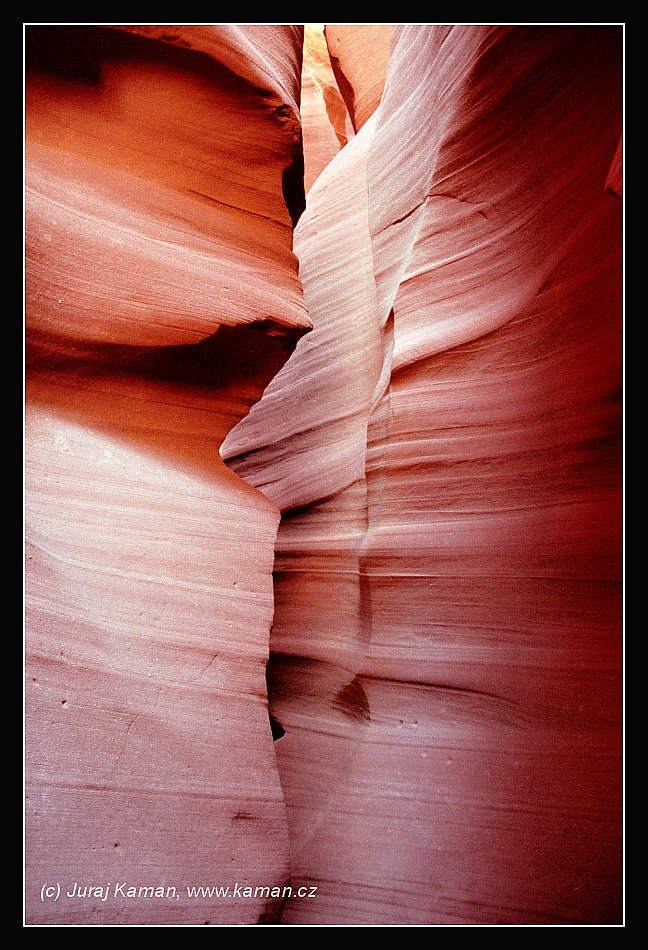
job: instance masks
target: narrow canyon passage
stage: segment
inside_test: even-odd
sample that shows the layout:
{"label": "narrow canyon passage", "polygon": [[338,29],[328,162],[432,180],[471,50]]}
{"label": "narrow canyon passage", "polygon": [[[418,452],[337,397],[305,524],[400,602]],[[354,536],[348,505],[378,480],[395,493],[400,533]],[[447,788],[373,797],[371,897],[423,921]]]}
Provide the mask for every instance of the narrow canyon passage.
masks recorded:
{"label": "narrow canyon passage", "polygon": [[[621,171],[621,28],[344,25],[27,28],[27,474],[27,923],[533,924],[618,923],[621,919]],[[115,883],[176,889],[169,897],[123,899]],[[236,885],[259,893],[215,894],[208,887]],[[64,890],[56,901],[42,889],[57,884]],[[97,892],[71,898],[75,883]]]}

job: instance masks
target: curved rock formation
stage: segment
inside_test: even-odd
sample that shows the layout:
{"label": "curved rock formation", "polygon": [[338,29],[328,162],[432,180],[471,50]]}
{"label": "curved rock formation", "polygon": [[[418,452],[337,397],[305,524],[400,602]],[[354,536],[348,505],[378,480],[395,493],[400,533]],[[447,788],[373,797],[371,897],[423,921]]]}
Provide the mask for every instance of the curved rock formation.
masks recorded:
{"label": "curved rock formation", "polygon": [[[308,29],[298,26],[27,27],[27,921],[31,923],[540,924],[620,922],[620,845],[621,29],[613,27],[550,27],[327,25]],[[287,883],[316,890],[311,899],[284,900]],[[228,896],[186,888],[236,887]]]}
{"label": "curved rock formation", "polygon": [[334,73],[356,132],[362,127],[378,107],[384,87],[390,56],[393,26],[385,24],[361,24],[351,25],[327,24],[325,34]]}
{"label": "curved rock formation", "polygon": [[322,26],[312,24],[305,27],[304,36],[304,56],[302,72],[301,108],[304,150],[304,183],[307,194],[316,179],[337,153],[347,143],[347,122],[349,118],[346,107],[338,88],[332,69]]}
{"label": "curved rock formation", "polygon": [[[300,27],[174,29],[141,27],[138,34],[85,27],[27,28],[27,676],[27,920],[32,923],[238,923],[276,920],[282,902],[261,892],[255,898],[188,897],[186,886],[279,886],[289,875],[284,808],[268,721],[265,676],[273,598],[271,573],[278,512],[273,504],[226,469],[217,455],[223,436],[257,399],[309,322],[291,247],[293,222],[303,207],[299,113]],[[58,901],[41,889],[60,885]]]}
{"label": "curved rock formation", "polygon": [[574,28],[399,27],[381,106],[314,185],[295,237],[301,277],[314,328],[221,449],[230,466],[284,509],[277,550],[270,690],[273,715],[287,732],[276,746],[287,805],[294,881],[318,884],[317,901],[290,902],[281,920],[296,923],[613,923],[620,919],[619,721],[620,717],[620,206],[605,190],[621,124],[620,29]]}

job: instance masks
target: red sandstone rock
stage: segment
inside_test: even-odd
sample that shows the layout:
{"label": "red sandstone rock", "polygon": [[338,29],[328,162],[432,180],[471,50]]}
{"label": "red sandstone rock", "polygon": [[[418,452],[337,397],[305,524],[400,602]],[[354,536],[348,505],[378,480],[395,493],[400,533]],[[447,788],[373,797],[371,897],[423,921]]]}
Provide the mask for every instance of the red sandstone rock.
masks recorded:
{"label": "red sandstone rock", "polygon": [[348,118],[347,110],[338,88],[331,66],[322,25],[306,25],[304,33],[304,56],[302,76],[301,114],[304,146],[305,188],[307,193],[318,176],[347,141],[346,122]]}
{"label": "red sandstone rock", "polygon": [[381,99],[389,62],[393,26],[382,24],[366,24],[352,25],[326,24],[325,33],[332,65],[339,87],[346,104],[356,133],[375,111]]}
{"label": "red sandstone rock", "polygon": [[[299,333],[309,325],[292,250],[292,222],[304,201],[298,174],[301,152],[297,109],[302,30],[282,27],[189,29],[176,40],[201,52],[174,48],[156,29],[142,28],[143,38],[106,30],[57,28],[27,32],[27,590],[27,920],[32,923],[237,923],[276,920],[282,902],[266,898],[189,899],[186,885],[284,885],[289,875],[285,815],[267,712],[265,672],[273,604],[271,575],[278,509],[224,467],[217,452],[226,431],[247,412],[288,356],[281,335]],[[178,897],[128,899],[113,889],[124,882],[135,887],[177,886]],[[110,897],[66,898],[67,892],[108,885]],[[58,901],[42,900],[41,887],[58,883],[64,892]]]}
{"label": "red sandstone rock", "polygon": [[301,25],[280,27],[270,24],[166,25],[138,25],[130,24],[114,28],[185,49],[190,49],[204,54],[211,60],[225,67],[254,87],[264,91],[264,103],[278,105],[286,122],[294,124],[298,118],[300,94],[300,72],[294,68],[302,62],[303,29]]}
{"label": "red sandstone rock", "polygon": [[606,183],[606,188],[610,193],[615,195],[620,198],[622,197],[623,180],[622,157],[622,140],[620,137],[618,146],[611,164]]}
{"label": "red sandstone rock", "polygon": [[231,466],[284,509],[277,549],[270,691],[273,714],[287,731],[276,747],[287,806],[294,882],[318,884],[317,901],[289,902],[281,920],[291,923],[612,923],[620,920],[620,486],[620,206],[604,190],[620,131],[620,30],[410,26],[398,30],[381,108],[318,179],[295,237],[304,291],[314,327],[250,413],[228,437],[221,451]]}
{"label": "red sandstone rock", "polygon": [[[69,58],[97,80],[67,78],[64,65],[50,62],[40,47],[61,42],[61,27],[35,34],[27,83],[27,173],[28,299],[39,303],[27,309],[29,334],[73,334],[76,338],[143,345],[197,342],[221,326],[269,319],[287,326],[308,327],[292,252],[292,231],[286,193],[296,218],[304,203],[293,180],[300,155],[298,121],[292,98],[278,106],[274,87],[260,103],[258,88],[205,56],[113,31],[84,28],[68,33]],[[241,153],[254,155],[253,161],[241,162]],[[293,36],[295,69],[299,52]]]}
{"label": "red sandstone rock", "polygon": [[[359,133],[318,175],[294,238],[304,299],[291,249],[293,223],[301,210],[299,105],[300,31],[289,27],[158,27],[34,32],[28,72],[27,707],[27,920],[42,923],[246,923],[278,920],[281,900],[186,899],[184,885],[317,885],[315,898],[286,902],[282,923],[607,923],[619,921],[619,674],[620,201],[620,69],[619,30],[597,28],[398,27],[380,109],[389,28],[379,28],[369,55],[366,27],[326,27],[335,69]],[[311,88],[303,109],[308,182],[324,162],[324,115]],[[273,717],[286,733],[277,744],[279,788],[267,715],[264,669],[273,607],[270,575],[279,509],[269,687]],[[42,886],[111,885],[111,898],[41,900]],[[180,900],[114,898],[119,883],[179,886]],[[313,328],[284,367],[287,349],[313,318]]]}

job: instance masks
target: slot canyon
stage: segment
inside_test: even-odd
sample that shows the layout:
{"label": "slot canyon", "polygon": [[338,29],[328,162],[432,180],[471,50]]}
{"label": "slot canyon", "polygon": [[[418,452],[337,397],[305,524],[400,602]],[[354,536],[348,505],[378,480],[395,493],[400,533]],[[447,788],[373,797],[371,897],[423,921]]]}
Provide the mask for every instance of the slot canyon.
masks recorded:
{"label": "slot canyon", "polygon": [[623,27],[619,25],[130,25],[25,25],[25,414],[26,924],[31,925],[621,925],[622,921],[622,207]]}

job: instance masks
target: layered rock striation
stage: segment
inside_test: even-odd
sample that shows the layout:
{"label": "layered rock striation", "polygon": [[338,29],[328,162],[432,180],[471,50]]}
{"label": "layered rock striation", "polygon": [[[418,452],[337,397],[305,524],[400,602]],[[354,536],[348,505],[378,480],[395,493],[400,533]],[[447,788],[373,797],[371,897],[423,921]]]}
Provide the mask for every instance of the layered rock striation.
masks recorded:
{"label": "layered rock striation", "polygon": [[[621,29],[617,28],[392,25],[27,27],[27,321],[26,461],[27,625],[27,919],[29,923],[546,924],[620,922],[621,512]],[[189,897],[188,886],[268,887],[272,894]],[[122,898],[125,886],[176,888],[171,898]],[[273,891],[287,885],[317,889],[311,899],[284,900]],[[64,894],[54,902],[41,889],[59,883]]]}
{"label": "layered rock striation", "polygon": [[[230,466],[283,509],[277,552],[270,688],[272,712],[287,733],[276,746],[288,811],[293,877],[319,885],[318,901],[288,904],[282,920],[295,923],[611,923],[619,920],[620,514],[620,339],[621,211],[608,180],[620,132],[620,32],[617,28],[398,27],[380,106],[314,184],[294,241],[313,329],[221,449]],[[358,82],[350,65],[348,86]]]}
{"label": "layered rock striation", "polygon": [[[303,206],[301,130],[298,113],[302,28],[278,27],[138,28],[132,31],[83,27],[27,28],[27,279],[26,532],[27,554],[27,920],[32,923],[247,923],[276,920],[283,902],[266,898],[190,899],[186,887],[220,885],[283,886],[290,877],[285,813],[268,720],[265,673],[273,605],[272,564],[279,513],[274,504],[223,466],[217,451],[225,435],[259,397],[309,323],[292,248],[292,226]],[[112,893],[116,883],[137,887],[175,886],[178,897],[130,899]],[[109,884],[112,894],[65,898],[66,893]],[[41,900],[41,887],[58,883],[65,893],[58,901]]]}

